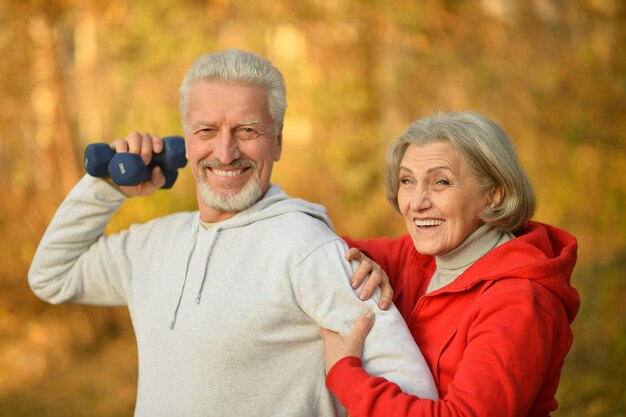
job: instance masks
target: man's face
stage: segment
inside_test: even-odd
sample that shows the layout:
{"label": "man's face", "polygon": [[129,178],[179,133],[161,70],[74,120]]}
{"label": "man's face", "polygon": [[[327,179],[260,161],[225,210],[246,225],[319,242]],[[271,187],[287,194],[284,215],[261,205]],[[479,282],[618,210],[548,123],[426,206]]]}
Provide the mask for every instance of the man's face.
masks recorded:
{"label": "man's face", "polygon": [[196,182],[198,201],[202,220],[212,222],[224,220],[252,205],[265,194],[269,187],[273,162],[279,160],[282,147],[281,132],[277,132],[269,110],[267,93],[259,87],[217,82],[198,81],[193,85],[188,98],[188,110],[185,122],[186,155]]}

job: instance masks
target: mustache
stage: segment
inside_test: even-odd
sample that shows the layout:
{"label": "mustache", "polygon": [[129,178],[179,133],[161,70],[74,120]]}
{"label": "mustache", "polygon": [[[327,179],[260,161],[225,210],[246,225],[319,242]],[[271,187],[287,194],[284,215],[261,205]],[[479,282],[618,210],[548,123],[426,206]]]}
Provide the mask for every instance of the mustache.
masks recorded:
{"label": "mustache", "polygon": [[234,169],[243,168],[256,168],[257,164],[253,161],[239,158],[239,159],[234,160],[227,164],[225,164],[220,161],[216,159],[210,160],[204,160],[200,161],[198,165],[200,169],[209,168],[236,168]]}

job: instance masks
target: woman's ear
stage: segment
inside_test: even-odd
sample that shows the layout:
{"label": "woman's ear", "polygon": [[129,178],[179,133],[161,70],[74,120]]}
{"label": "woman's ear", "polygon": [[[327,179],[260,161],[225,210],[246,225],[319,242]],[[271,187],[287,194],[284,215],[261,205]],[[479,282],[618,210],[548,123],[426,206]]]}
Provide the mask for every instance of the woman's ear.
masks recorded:
{"label": "woman's ear", "polygon": [[504,191],[501,185],[498,184],[491,188],[489,192],[488,204],[487,204],[489,208],[494,209],[495,209],[501,205],[504,195]]}

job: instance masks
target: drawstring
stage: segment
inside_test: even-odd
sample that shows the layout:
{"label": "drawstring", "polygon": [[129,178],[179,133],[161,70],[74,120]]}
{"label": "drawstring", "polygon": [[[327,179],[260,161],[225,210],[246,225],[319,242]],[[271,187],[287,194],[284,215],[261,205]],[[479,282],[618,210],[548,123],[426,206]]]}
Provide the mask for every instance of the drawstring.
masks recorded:
{"label": "drawstring", "polygon": [[177,315],[182,299],[187,279],[188,275],[191,258],[195,250],[196,245],[197,241],[198,229],[196,229],[193,238],[193,244],[189,252],[188,257],[186,264],[185,274],[181,288],[176,306],[174,310],[172,320],[170,324],[170,329],[173,329],[176,323]]}
{"label": "drawstring", "polygon": [[[197,247],[198,235],[198,229],[196,229],[193,238],[193,245],[189,252],[183,281],[170,325],[170,329],[173,329],[175,325],[178,311],[182,302],[182,300],[187,281],[192,257]],[[215,229],[213,238],[210,245],[205,253],[199,254],[199,256],[203,256],[205,257],[203,269],[201,270],[202,278],[195,301],[196,304],[199,304],[201,300],[201,295],[206,278],[209,260],[214,246],[217,239],[217,235],[222,231],[222,227],[218,225]]]}
{"label": "drawstring", "polygon": [[217,235],[222,231],[222,227],[217,225],[214,233],[214,237],[209,248],[208,248],[205,260],[205,265],[204,265],[202,278],[197,294],[195,302],[199,304],[201,300],[201,295],[206,278],[208,265],[211,254],[214,246],[217,240]]}

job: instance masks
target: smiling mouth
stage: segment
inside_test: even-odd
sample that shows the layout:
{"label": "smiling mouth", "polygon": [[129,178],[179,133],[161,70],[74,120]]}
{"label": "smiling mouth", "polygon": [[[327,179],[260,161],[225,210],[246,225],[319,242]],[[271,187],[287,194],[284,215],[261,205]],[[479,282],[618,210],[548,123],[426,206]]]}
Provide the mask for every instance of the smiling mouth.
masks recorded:
{"label": "smiling mouth", "polygon": [[442,220],[436,219],[438,220],[432,219],[428,219],[426,220],[415,220],[415,225],[418,227],[431,227],[438,226],[442,225],[445,221],[446,220]]}
{"label": "smiling mouth", "polygon": [[212,175],[224,178],[241,176],[251,169],[256,168],[256,163],[252,161],[243,159],[237,159],[227,164],[221,163],[218,159],[212,160],[204,160],[200,162],[199,167],[202,169],[208,170]]}
{"label": "smiling mouth", "polygon": [[244,169],[228,170],[222,170],[215,168],[210,168],[211,172],[215,175],[217,176],[228,177],[232,177],[240,175],[243,173]]}

